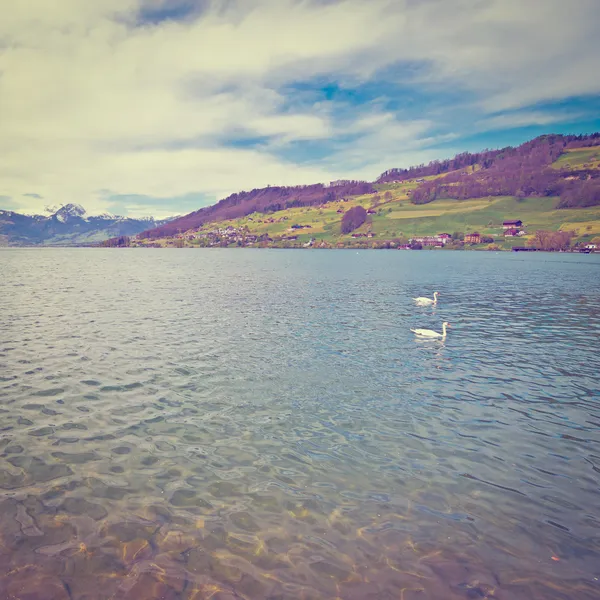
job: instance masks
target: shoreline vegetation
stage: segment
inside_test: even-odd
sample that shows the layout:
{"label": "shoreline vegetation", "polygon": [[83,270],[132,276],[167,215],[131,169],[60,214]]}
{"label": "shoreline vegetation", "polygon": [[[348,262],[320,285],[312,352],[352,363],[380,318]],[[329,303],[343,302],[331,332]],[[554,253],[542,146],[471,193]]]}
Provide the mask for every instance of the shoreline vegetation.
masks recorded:
{"label": "shoreline vegetation", "polygon": [[325,242],[315,243],[278,243],[273,241],[255,240],[250,235],[251,242],[243,238],[233,243],[226,240],[204,243],[194,243],[197,238],[190,240],[182,238],[167,239],[162,242],[140,243],[125,236],[105,242],[100,246],[110,248],[193,248],[202,249],[213,248],[240,249],[244,248],[267,249],[295,249],[299,250],[314,249],[361,250],[452,251],[522,252],[563,252],[592,254],[600,252],[600,239],[592,244],[571,243],[574,232],[557,232],[540,230],[528,239],[525,245],[501,245],[493,242],[469,243],[462,240],[452,240],[442,245],[424,245],[420,243],[402,243],[402,241],[389,240],[374,242],[370,245],[360,242],[355,243],[349,242],[330,244]]}
{"label": "shoreline vegetation", "polygon": [[100,244],[109,247],[213,247],[393,249],[425,249],[502,251],[525,250],[596,252],[600,247],[600,133],[579,136],[545,135],[518,146],[457,155],[453,158],[405,169],[392,169],[385,172],[373,183],[350,180],[295,187],[269,187],[234,194],[212,205],[131,237],[121,235]]}

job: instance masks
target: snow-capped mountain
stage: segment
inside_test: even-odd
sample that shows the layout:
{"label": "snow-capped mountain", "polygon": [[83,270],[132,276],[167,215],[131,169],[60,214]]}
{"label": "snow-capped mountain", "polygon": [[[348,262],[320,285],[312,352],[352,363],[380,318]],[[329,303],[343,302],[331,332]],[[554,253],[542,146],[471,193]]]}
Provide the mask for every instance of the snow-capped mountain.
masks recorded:
{"label": "snow-capped mountain", "polygon": [[71,246],[95,244],[110,238],[124,235],[132,236],[143,231],[169,222],[172,218],[157,220],[152,217],[140,218],[131,218],[108,214],[90,215],[80,204],[68,204],[64,205],[45,207],[45,215],[28,215],[10,211],[0,210],[0,246],[31,246],[50,245],[57,246],[64,245]]}
{"label": "snow-capped mountain", "polygon": [[78,204],[74,204],[70,203],[62,206],[57,210],[55,212],[53,216],[55,218],[62,223],[66,223],[70,220],[75,219],[82,219],[87,221],[87,212],[82,206]]}
{"label": "snow-capped mountain", "polygon": [[116,220],[122,218],[118,216],[110,213],[101,213],[103,214],[95,215],[95,218],[99,219]]}

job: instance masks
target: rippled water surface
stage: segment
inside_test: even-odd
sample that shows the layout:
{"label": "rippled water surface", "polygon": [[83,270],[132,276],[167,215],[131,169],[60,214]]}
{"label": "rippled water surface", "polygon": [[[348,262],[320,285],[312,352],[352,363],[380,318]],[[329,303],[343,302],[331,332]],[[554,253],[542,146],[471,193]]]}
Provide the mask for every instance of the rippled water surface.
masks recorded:
{"label": "rippled water surface", "polygon": [[[600,256],[422,252],[25,249],[0,252],[0,598],[36,600],[165,599],[473,599],[600,599]],[[409,327],[440,328],[445,319],[454,325],[445,341],[416,341]],[[441,292],[437,308],[415,308],[410,297]]]}

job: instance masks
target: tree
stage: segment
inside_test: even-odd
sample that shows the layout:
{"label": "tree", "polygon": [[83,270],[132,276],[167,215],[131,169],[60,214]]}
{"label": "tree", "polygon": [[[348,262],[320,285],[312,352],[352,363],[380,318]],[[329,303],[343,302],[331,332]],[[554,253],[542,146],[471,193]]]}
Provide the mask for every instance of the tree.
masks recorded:
{"label": "tree", "polygon": [[463,241],[464,239],[464,232],[457,232],[459,231],[452,233],[452,239],[455,240]]}
{"label": "tree", "polygon": [[600,180],[596,179],[585,180],[585,181],[578,180],[568,182],[563,188],[557,208],[580,208],[600,205]]}
{"label": "tree", "polygon": [[530,245],[541,250],[551,251],[566,250],[570,247],[571,241],[574,236],[573,231],[559,231],[539,230],[535,232],[534,238],[530,241]]}
{"label": "tree", "polygon": [[366,221],[367,215],[367,211],[361,206],[355,206],[348,210],[343,216],[341,226],[341,230],[342,234],[350,233],[359,227]]}
{"label": "tree", "polygon": [[484,243],[491,244],[495,241],[494,240],[492,237],[488,236],[482,236],[481,238],[481,242]]}
{"label": "tree", "polygon": [[109,247],[129,247],[131,239],[127,236],[120,236],[118,237],[112,238],[102,242],[102,246]]}

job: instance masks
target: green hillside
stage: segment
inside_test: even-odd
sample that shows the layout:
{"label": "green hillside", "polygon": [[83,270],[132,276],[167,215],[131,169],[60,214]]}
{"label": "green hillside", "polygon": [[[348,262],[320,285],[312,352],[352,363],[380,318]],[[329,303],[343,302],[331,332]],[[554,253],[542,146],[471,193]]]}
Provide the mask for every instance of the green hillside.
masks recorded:
{"label": "green hillside", "polygon": [[576,169],[587,168],[600,169],[600,147],[596,146],[594,147],[589,147],[573,149],[567,149],[564,153],[558,160],[554,162],[552,166],[557,169]]}
{"label": "green hillside", "polygon": [[[529,237],[538,229],[575,231],[579,241],[587,241],[600,234],[600,207],[584,209],[555,209],[557,198],[530,198],[496,197],[462,200],[439,200],[423,205],[412,205],[406,192],[412,186],[404,184],[384,184],[377,194],[354,197],[345,202],[333,202],[317,207],[293,208],[268,214],[255,213],[243,218],[208,224],[194,232],[188,232],[183,241],[186,246],[202,245],[201,238],[186,239],[193,235],[211,232],[229,227],[245,231],[252,236],[269,236],[275,245],[302,245],[313,239],[317,244],[322,241],[329,245],[356,245],[360,242],[351,235],[341,235],[340,228],[343,212],[356,205],[375,210],[375,214],[370,214],[366,223],[352,234],[373,232],[374,236],[368,239],[369,247],[383,240],[403,239],[446,233],[475,231],[493,237],[495,242],[507,249],[515,245],[524,245]],[[503,238],[502,222],[509,219],[522,219],[528,235],[523,238]],[[175,245],[175,239],[162,239],[157,242],[162,246]],[[311,226],[304,229],[293,230],[292,225]],[[296,240],[280,239],[296,235]],[[361,237],[360,244],[365,245],[368,241]],[[392,198],[384,199],[384,191]],[[148,242],[139,241],[140,246]]]}
{"label": "green hillside", "polygon": [[[600,236],[600,207],[557,209],[558,197],[529,197],[495,196],[461,200],[439,198],[426,204],[412,204],[411,195],[425,181],[448,175],[418,177],[407,181],[376,184],[374,193],[329,202],[321,205],[289,208],[275,212],[263,213],[256,212],[236,219],[212,222],[172,237],[133,240],[133,244],[140,246],[252,246],[299,247],[310,244],[319,247],[380,247],[391,241],[396,245],[406,243],[413,237],[476,232],[491,238],[502,249],[526,245],[537,230],[570,231],[574,233],[573,242],[588,243],[595,237]],[[600,146],[568,149],[550,166],[568,174],[569,170],[585,170],[600,169]],[[357,204],[368,210],[367,221],[350,234],[341,235],[341,225],[343,214]],[[524,237],[504,238],[502,221],[519,219],[523,222]],[[466,171],[476,178],[480,165],[475,164]],[[489,240],[476,248],[487,248]]]}

